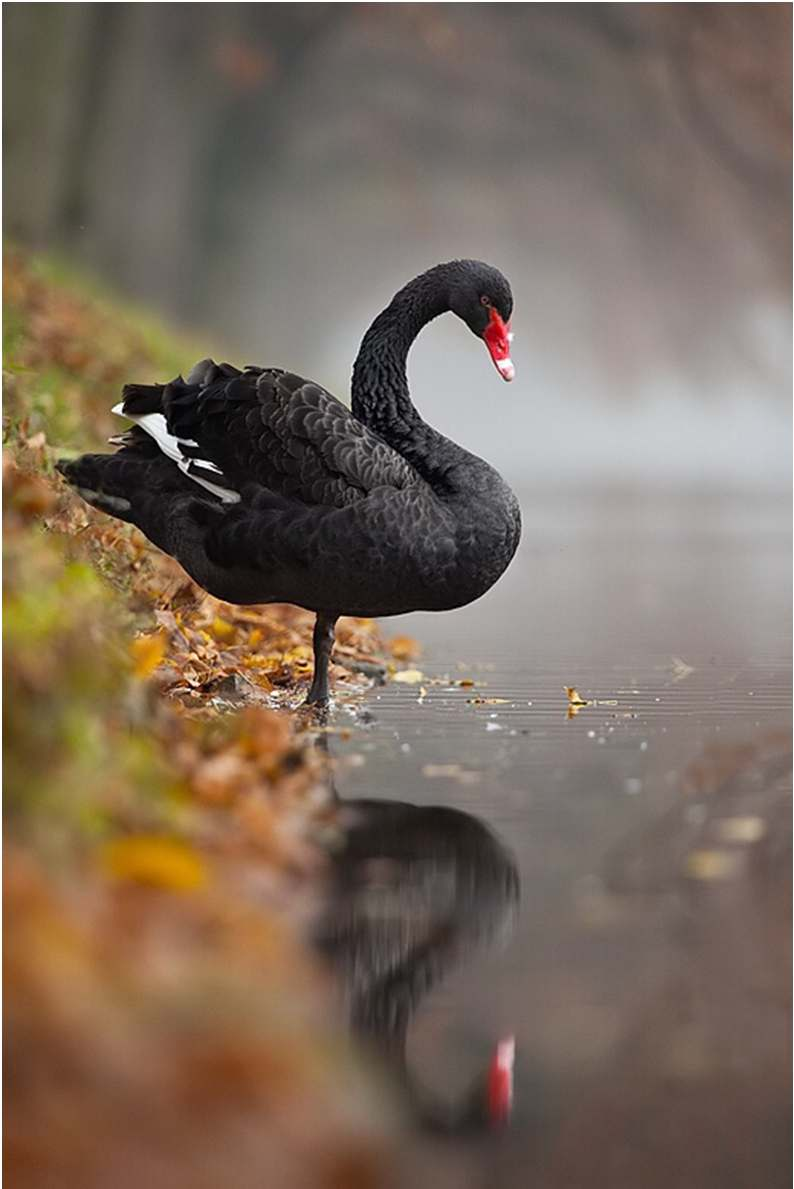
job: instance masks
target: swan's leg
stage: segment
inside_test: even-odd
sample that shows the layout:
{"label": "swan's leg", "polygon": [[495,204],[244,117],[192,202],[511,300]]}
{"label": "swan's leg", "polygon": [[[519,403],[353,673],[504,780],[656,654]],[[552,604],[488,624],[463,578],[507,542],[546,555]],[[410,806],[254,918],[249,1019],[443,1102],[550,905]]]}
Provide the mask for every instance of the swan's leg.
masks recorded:
{"label": "swan's leg", "polygon": [[327,704],[329,697],[328,668],[334,641],[334,634],[335,626],[338,616],[319,612],[316,619],[313,636],[314,662],[314,674],[312,684],[306,700],[306,704]]}

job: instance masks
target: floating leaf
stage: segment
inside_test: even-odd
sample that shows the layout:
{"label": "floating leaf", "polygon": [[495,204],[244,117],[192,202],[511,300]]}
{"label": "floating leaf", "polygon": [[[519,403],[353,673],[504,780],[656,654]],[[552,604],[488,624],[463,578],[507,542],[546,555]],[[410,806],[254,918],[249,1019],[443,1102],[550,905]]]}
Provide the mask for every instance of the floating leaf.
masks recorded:
{"label": "floating leaf", "polygon": [[718,823],[718,831],[721,839],[727,842],[748,844],[760,841],[766,835],[766,824],[762,818],[750,815],[727,818]]}
{"label": "floating leaf", "polygon": [[686,872],[691,878],[702,881],[715,881],[733,878],[740,872],[742,865],[742,853],[734,851],[710,849],[701,849],[690,852],[686,860]]}
{"label": "floating leaf", "polygon": [[568,700],[567,712],[566,716],[569,720],[575,718],[579,711],[583,708],[591,704],[589,700],[582,698],[575,687],[563,687]]}
{"label": "floating leaf", "polygon": [[422,774],[428,779],[443,778],[453,779],[464,785],[479,783],[482,775],[477,771],[466,769],[456,762],[446,764],[427,764],[422,767]]}
{"label": "floating leaf", "polygon": [[678,682],[685,679],[691,675],[696,671],[694,667],[690,665],[679,657],[673,656],[671,666],[673,682]]}
{"label": "floating leaf", "polygon": [[396,672],[392,677],[395,682],[407,684],[417,684],[424,680],[424,674],[419,669],[407,669]]}

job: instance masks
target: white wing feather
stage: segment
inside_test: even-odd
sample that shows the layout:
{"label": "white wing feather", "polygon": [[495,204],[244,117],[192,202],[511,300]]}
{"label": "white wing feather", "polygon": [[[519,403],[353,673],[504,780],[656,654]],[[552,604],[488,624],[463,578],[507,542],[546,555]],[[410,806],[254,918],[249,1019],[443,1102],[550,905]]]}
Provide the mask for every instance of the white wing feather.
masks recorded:
{"label": "white wing feather", "polygon": [[220,469],[210,461],[186,457],[182,452],[181,446],[197,447],[197,442],[190,440],[177,438],[168,431],[165,415],[158,413],[149,413],[138,415],[132,415],[124,411],[123,403],[119,403],[113,407],[112,412],[135,423],[153,438],[164,455],[176,463],[180,470],[192,480],[227,503],[238,503],[241,497],[238,492],[223,487],[199,476],[190,468],[192,463],[222,476]]}

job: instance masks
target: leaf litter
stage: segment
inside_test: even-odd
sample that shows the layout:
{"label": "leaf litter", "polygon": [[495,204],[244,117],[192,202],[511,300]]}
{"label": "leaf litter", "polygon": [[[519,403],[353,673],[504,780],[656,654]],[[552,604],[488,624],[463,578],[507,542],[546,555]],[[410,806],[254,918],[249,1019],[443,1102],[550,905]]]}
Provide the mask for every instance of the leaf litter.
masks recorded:
{"label": "leaf litter", "polygon": [[[346,1183],[377,1186],[393,1157],[389,1116],[365,1071],[340,1050],[328,983],[299,936],[334,839],[342,838],[325,763],[286,706],[301,696],[311,669],[311,615],[290,606],[234,608],[201,593],[177,564],[150,546],[138,532],[87,507],[53,475],[53,459],[66,447],[100,448],[114,426],[108,407],[123,381],[176,375],[192,353],[138,316],[59,280],[47,263],[10,250],[6,259],[4,479],[6,696],[6,842],[4,880],[7,913],[18,923],[6,946],[6,1013],[15,1041],[16,1093],[6,1123],[6,1156],[14,1184],[106,1184],[128,1180],[139,1168],[153,1189],[179,1182],[201,1184],[221,1152],[224,1184],[259,1185],[263,1168],[290,1167],[294,1183]],[[364,688],[354,666],[411,660],[419,649],[407,636],[386,645],[371,620],[342,619],[332,672],[337,694]]]}

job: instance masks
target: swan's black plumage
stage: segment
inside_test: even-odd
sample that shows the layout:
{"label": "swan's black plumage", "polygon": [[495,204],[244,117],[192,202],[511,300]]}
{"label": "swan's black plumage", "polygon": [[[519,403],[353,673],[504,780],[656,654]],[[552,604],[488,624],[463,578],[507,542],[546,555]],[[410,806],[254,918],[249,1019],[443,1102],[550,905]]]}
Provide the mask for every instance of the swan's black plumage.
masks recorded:
{"label": "swan's black plumage", "polygon": [[499,271],[475,261],[457,261],[431,269],[400,291],[367,331],[354,367],[351,411],[317,384],[280,369],[199,362],[184,381],[180,376],[166,385],[126,385],[120,411],[139,423],[115,441],[122,447],[113,455],[86,455],[58,467],[88,502],[137,525],[154,543],[176,558],[197,582],[215,596],[233,603],[291,602],[317,612],[315,676],[309,700],[327,699],[327,666],[336,618],[341,614],[376,616],[463,606],[485,592],[508,566],[519,541],[520,517],[515,497],[493,468],[425,424],[411,402],[404,370],[411,343],[424,324],[448,309],[458,314],[475,334],[483,336],[492,309],[508,325],[513,306],[509,286]]}

